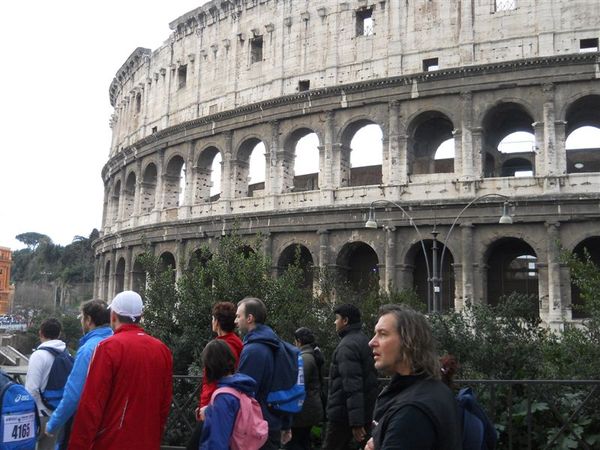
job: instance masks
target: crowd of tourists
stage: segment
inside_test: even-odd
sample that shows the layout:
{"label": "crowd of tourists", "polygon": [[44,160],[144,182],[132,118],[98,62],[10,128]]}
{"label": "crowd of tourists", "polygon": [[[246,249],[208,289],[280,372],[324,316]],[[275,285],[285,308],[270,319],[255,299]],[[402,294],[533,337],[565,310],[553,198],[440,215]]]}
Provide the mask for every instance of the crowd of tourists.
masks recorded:
{"label": "crowd of tourists", "polygon": [[[267,309],[261,299],[248,297],[236,303],[220,302],[212,307],[212,330],[216,336],[202,351],[203,378],[196,413],[197,424],[187,444],[187,449],[204,450],[313,449],[311,432],[316,425],[323,425],[322,449],[494,449],[496,434],[481,409],[474,415],[462,408],[450,387],[456,361],[446,358],[441,368],[430,327],[425,316],[403,305],[386,305],[381,308],[373,337],[369,339],[362,328],[361,311],[353,304],[336,306],[332,320],[340,340],[331,356],[328,371],[312,330],[303,326],[294,331],[294,344],[283,342],[267,324]],[[36,417],[22,413],[19,419],[4,420],[4,449],[17,448],[88,450],[159,450],[172,402],[172,354],[165,344],[147,334],[142,328],[143,302],[140,295],[132,291],[118,293],[109,305],[97,299],[82,304],[80,317],[84,334],[73,359],[61,339],[61,323],[52,317],[41,324],[39,335],[41,343],[31,357],[25,386],[36,406]],[[380,390],[377,373],[392,377],[387,386]]]}

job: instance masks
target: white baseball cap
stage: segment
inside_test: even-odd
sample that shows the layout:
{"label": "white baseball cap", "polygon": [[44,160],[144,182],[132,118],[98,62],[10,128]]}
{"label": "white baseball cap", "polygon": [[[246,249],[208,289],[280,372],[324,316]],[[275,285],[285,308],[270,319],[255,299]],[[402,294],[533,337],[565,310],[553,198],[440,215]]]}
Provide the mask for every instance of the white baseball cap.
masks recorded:
{"label": "white baseball cap", "polygon": [[133,320],[142,315],[143,304],[141,296],[137,293],[133,291],[123,291],[116,295],[108,307],[117,314],[121,316],[129,317]]}

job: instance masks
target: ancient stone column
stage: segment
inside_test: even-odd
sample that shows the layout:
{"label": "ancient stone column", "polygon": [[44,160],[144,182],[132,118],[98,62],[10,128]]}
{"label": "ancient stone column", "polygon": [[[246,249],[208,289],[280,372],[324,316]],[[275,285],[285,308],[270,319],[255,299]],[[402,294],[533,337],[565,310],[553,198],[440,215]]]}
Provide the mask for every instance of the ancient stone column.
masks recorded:
{"label": "ancient stone column", "polygon": [[462,258],[461,295],[455,306],[457,310],[462,310],[467,302],[473,303],[474,299],[474,288],[473,284],[474,274],[473,265],[474,261],[473,250],[473,232],[474,226],[470,223],[465,223],[460,225],[461,232]]}
{"label": "ancient stone column", "polygon": [[555,139],[556,165],[556,171],[557,175],[567,175],[567,168],[566,139],[566,121],[555,121],[554,127]]}
{"label": "ancient stone column", "polygon": [[164,192],[165,178],[164,159],[165,149],[161,149],[158,151],[157,172],[157,180],[155,198],[155,202],[154,211],[160,211],[163,209],[164,199]]}
{"label": "ancient stone column", "polygon": [[400,102],[396,100],[389,102],[388,112],[389,114],[388,139],[387,137],[386,156],[383,162],[383,184],[394,186],[401,184],[401,178],[400,171],[401,167],[400,162],[399,136],[400,130],[400,122],[399,118],[400,110]]}
{"label": "ancient stone column", "polygon": [[536,155],[535,156],[535,162],[534,175],[538,177],[543,177],[547,175],[546,153],[545,146],[545,127],[543,122],[534,122],[532,125],[534,130]]}
{"label": "ancient stone column", "polygon": [[[545,171],[544,175],[554,176],[557,175],[558,169],[557,171],[558,165],[555,141],[556,143],[555,128],[554,86],[551,82],[542,86],[545,99],[543,107],[543,124],[544,128],[543,139],[543,148],[539,148],[539,152],[543,152],[544,155]],[[539,143],[535,143],[539,146]]]}
{"label": "ancient stone column", "polygon": [[323,145],[319,147],[320,162],[318,183],[322,197],[322,201],[326,204],[333,203],[333,189],[334,167],[333,142],[335,138],[335,116],[333,111],[327,111],[325,114],[324,139]]}
{"label": "ancient stone column", "polygon": [[547,263],[548,271],[548,317],[549,321],[561,321],[563,308],[561,288],[560,248],[560,238],[559,231],[560,223],[546,223],[547,237],[547,246],[548,258]]}
{"label": "ancient stone column", "polygon": [[126,249],[125,262],[123,290],[132,290],[132,276],[133,260],[132,262],[133,247],[129,245]]}
{"label": "ancient stone column", "polygon": [[386,226],[385,229],[386,235],[384,279],[385,283],[384,289],[387,291],[395,289],[396,285],[395,275],[396,263],[396,227],[392,226]]}
{"label": "ancient stone column", "polygon": [[472,134],[473,102],[472,93],[468,91],[461,93],[461,116],[460,135],[456,137],[455,141],[460,140],[461,160],[459,166],[456,156],[458,153],[458,148],[455,149],[455,171],[460,171],[460,178],[466,180],[472,180],[474,176],[474,156],[477,152],[474,148],[475,143]]}

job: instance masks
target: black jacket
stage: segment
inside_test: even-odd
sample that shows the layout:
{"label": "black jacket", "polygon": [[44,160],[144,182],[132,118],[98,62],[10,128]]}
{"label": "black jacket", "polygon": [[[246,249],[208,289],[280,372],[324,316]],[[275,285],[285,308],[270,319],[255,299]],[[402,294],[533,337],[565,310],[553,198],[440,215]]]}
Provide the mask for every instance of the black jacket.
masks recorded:
{"label": "black jacket", "polygon": [[396,375],[392,378],[390,385],[385,388],[378,397],[373,419],[377,424],[373,431],[375,450],[462,450],[462,444],[460,419],[458,413],[458,406],[450,389],[441,381],[430,379],[423,375],[404,376]]}
{"label": "black jacket", "polygon": [[373,353],[368,345],[369,340],[361,331],[361,323],[357,323],[346,326],[339,333],[341,340],[333,354],[330,369],[330,375],[327,408],[327,420],[336,423],[347,424],[352,427],[370,425],[378,389],[377,373],[374,367]]}

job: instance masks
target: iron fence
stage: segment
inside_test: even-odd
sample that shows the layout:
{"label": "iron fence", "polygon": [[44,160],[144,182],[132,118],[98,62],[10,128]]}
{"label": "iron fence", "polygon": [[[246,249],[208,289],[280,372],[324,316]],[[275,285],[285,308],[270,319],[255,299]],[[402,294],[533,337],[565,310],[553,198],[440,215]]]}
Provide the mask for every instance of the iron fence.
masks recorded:
{"label": "iron fence", "polygon": [[[472,386],[480,402],[495,425],[499,435],[498,449],[519,450],[570,448],[589,449],[600,448],[600,380],[456,380],[456,386]],[[194,410],[197,405],[201,376],[174,376],[174,393],[171,411],[164,439],[164,448],[183,448],[195,425]],[[380,381],[382,387],[390,380],[383,377]]]}

